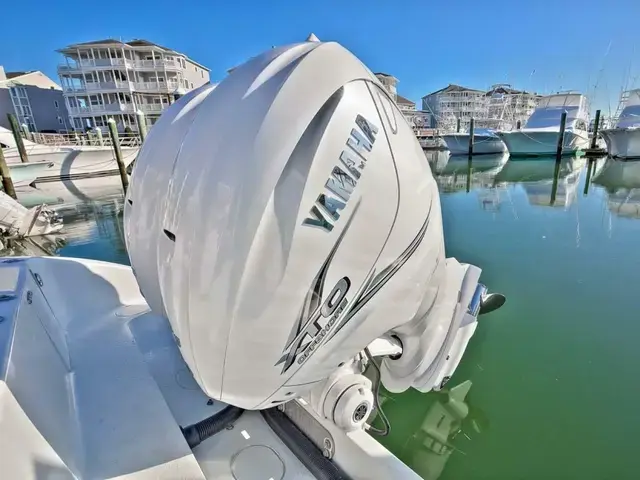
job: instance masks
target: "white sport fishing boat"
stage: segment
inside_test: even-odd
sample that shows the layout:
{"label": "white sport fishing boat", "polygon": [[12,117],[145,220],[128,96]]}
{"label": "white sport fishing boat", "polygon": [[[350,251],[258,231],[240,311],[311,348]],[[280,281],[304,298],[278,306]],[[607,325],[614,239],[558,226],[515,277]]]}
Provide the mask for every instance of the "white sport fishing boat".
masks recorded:
{"label": "white sport fishing boat", "polygon": [[605,141],[608,154],[615,158],[640,158],[640,89],[635,89],[624,93],[624,106],[616,124],[614,128],[601,130],[600,134]]}
{"label": "white sport fishing boat", "polygon": [[[474,131],[473,140],[473,155],[498,154],[506,152],[507,148],[501,138],[497,135],[495,131],[490,129],[479,129]],[[469,133],[450,133],[442,136],[451,155],[468,155],[470,135]]]}
{"label": "white sport fishing boat", "polygon": [[[136,162],[125,204],[125,236],[132,267],[82,259],[21,257],[1,260],[0,387],[0,458],[3,478],[146,479],[415,479],[417,475],[369,434],[386,433],[369,426],[381,383],[391,392],[440,389],[453,374],[477,325],[477,315],[501,306],[505,300],[478,283],[480,268],[445,258],[438,190],[414,134],[376,77],[354,56],[337,44],[310,41],[269,50],[235,69],[215,90],[206,84],[173,103],[150,132]],[[368,365],[373,380],[363,374]]]}
{"label": "white sport fishing boat", "polygon": [[[14,175],[24,175],[16,179],[20,185],[46,181],[69,180],[100,176],[118,175],[119,172],[112,147],[108,146],[60,146],[42,145],[23,139],[29,162],[22,163],[17,146],[11,131],[0,127],[0,145],[5,145],[3,152],[14,179]],[[123,160],[127,168],[135,160],[139,147],[122,147]]]}
{"label": "white sport fishing boat", "polygon": [[589,110],[587,98],[583,95],[578,93],[559,93],[541,98],[537,107],[522,129],[506,132],[497,132],[498,136],[504,141],[511,156],[548,156],[556,154],[559,139],[562,113],[567,114],[563,143],[563,155],[573,155],[588,147],[589,137],[588,131],[589,117]]}

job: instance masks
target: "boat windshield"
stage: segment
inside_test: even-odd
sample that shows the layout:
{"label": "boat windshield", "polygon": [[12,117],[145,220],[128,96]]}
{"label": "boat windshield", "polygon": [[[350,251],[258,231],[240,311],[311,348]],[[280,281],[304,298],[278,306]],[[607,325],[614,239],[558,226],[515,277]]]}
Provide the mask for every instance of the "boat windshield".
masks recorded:
{"label": "boat windshield", "polygon": [[561,117],[563,112],[567,112],[567,127],[571,126],[578,120],[579,106],[568,106],[566,107],[552,107],[540,108],[534,111],[534,112],[528,120],[524,128],[540,128],[557,127],[560,125]]}
{"label": "boat windshield", "polygon": [[621,128],[625,128],[634,127],[640,126],[640,105],[629,105],[624,108],[619,118],[617,123],[617,127]]}

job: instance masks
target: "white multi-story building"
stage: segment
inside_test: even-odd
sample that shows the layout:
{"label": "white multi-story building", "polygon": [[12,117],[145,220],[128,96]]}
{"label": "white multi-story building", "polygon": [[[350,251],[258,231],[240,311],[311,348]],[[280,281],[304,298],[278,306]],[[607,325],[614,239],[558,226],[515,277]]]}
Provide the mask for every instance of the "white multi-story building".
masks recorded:
{"label": "white multi-story building", "polygon": [[490,90],[486,94],[488,102],[488,119],[499,119],[515,128],[519,122],[522,127],[531,115],[537,106],[541,96],[535,93],[512,89],[510,84],[498,84],[492,86]]}
{"label": "white multi-story building", "polygon": [[148,126],[155,123],[163,111],[181,95],[210,81],[209,69],[195,62],[183,54],[145,40],[134,40],[129,42],[107,39],[70,45],[58,51],[64,56],[64,63],[58,66],[58,72],[63,89],[69,115],[75,129],[84,131],[88,128],[105,127],[109,118],[114,118],[120,131],[128,127],[137,130],[136,111],[140,110],[145,114]]}
{"label": "white multi-story building", "polygon": [[510,85],[504,84],[493,85],[489,91],[478,90],[451,84],[422,98],[423,108],[433,114],[433,121],[431,126],[445,132],[455,130],[459,119],[461,131],[467,131],[472,117],[477,128],[508,128],[515,127],[518,121],[523,125],[536,107],[540,98],[537,94],[513,89]]}
{"label": "white multi-story building", "polygon": [[431,127],[446,131],[452,131],[455,127],[459,118],[462,131],[468,129],[471,118],[477,119],[483,119],[487,117],[488,113],[486,105],[486,92],[457,85],[451,84],[446,87],[431,93],[422,98],[423,110],[430,112],[432,115],[432,122]]}

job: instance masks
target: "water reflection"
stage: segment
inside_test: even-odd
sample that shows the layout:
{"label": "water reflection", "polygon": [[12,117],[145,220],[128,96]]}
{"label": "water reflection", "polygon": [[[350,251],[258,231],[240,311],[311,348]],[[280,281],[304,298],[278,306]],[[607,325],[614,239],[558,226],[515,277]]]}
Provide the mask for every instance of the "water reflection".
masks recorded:
{"label": "water reflection", "polygon": [[624,161],[613,159],[608,159],[600,171],[593,178],[593,183],[604,187],[607,197],[607,203],[609,211],[614,214],[621,217],[640,218],[640,161]]}
{"label": "water reflection", "polygon": [[[421,396],[419,405],[411,395],[388,397],[383,399],[383,408],[394,420],[389,437],[380,439],[382,443],[393,451],[400,458],[411,466],[424,480],[435,480],[440,477],[450,457],[456,453],[465,456],[464,451],[459,446],[458,436],[467,442],[474,436],[483,432],[488,424],[484,415],[470,404],[468,395],[473,383],[467,380],[451,388]],[[401,411],[411,408],[412,415],[401,417]],[[408,420],[402,423],[401,418]]]}
{"label": "water reflection", "polygon": [[27,206],[45,203],[53,207],[63,220],[64,227],[58,236],[37,237],[21,240],[14,240],[8,243],[0,255],[57,255],[96,259],[121,263],[129,263],[125,245],[122,225],[123,197],[120,178],[104,177],[74,181],[42,183],[35,188],[31,187],[21,188],[18,193],[20,202]]}
{"label": "water reflection", "polygon": [[534,159],[510,159],[496,177],[498,181],[521,184],[526,192],[530,204],[542,206],[562,207],[567,208],[574,202],[577,196],[577,190],[580,172],[587,161],[583,158],[568,157],[557,162],[554,157],[543,157]]}

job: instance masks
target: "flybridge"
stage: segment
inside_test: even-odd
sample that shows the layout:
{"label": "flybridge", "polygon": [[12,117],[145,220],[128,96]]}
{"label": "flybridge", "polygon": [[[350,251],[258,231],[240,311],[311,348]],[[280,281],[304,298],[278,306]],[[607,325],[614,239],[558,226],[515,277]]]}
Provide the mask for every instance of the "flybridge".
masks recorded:
{"label": "flybridge", "polygon": [[333,167],[331,174],[325,184],[325,191],[319,194],[307,217],[303,221],[303,225],[317,227],[330,233],[340,216],[339,212],[345,208],[350,197],[361,176],[363,170],[376,139],[378,128],[359,114],[354,118],[357,128],[353,128],[344,148],[340,155],[338,164]]}

